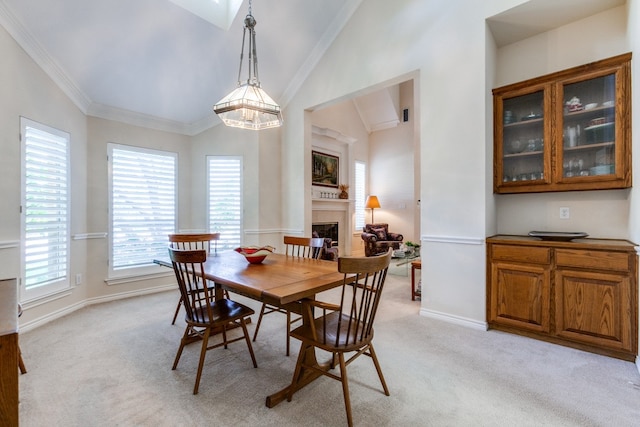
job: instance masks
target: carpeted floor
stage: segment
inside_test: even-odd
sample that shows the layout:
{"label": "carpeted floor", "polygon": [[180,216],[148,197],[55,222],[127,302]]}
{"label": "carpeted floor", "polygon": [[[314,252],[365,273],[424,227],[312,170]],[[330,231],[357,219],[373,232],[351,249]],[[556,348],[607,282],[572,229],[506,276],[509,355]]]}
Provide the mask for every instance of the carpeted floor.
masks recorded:
{"label": "carpeted floor", "polygon": [[[290,383],[299,344],[293,339],[291,357],[285,357],[284,315],[267,315],[254,346],[259,368],[253,368],[245,345],[241,342],[208,352],[198,396],[192,394],[200,346],[196,343],[185,350],[177,370],[170,370],[185,323],[170,324],[178,295],[178,290],[91,306],[21,335],[21,347],[29,373],[20,377],[20,426],[338,426],[347,425],[340,383],[323,377],[272,409],[266,408],[265,397]],[[392,396],[384,396],[370,358],[361,357],[349,367],[350,388],[355,425],[366,426],[640,426],[640,375],[634,364],[496,331],[478,331],[418,316],[420,302],[410,301],[409,276],[389,275],[383,303],[379,311],[374,342]],[[258,309],[259,303],[239,297],[238,299]]]}

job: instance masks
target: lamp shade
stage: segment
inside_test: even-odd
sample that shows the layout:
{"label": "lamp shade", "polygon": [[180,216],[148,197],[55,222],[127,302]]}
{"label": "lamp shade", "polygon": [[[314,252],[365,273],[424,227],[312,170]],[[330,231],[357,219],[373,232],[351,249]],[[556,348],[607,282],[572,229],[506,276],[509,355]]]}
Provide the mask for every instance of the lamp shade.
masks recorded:
{"label": "lamp shade", "polygon": [[365,205],[365,208],[370,209],[380,208],[381,207],[378,199],[376,195],[372,195],[367,197]]}
{"label": "lamp shade", "polygon": [[214,106],[214,111],[227,126],[236,127],[247,129],[258,130],[274,127],[279,127],[282,123],[282,115],[279,107],[256,83],[244,83],[238,87]]}

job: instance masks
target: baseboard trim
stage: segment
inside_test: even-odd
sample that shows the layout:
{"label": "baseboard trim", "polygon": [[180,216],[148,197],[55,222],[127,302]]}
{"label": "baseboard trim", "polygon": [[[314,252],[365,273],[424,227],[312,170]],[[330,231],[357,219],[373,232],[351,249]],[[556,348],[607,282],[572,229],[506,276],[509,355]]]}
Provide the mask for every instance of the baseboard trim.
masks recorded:
{"label": "baseboard trim", "polygon": [[27,332],[36,328],[88,306],[133,297],[174,290],[178,289],[176,284],[166,285],[132,291],[123,292],[115,294],[93,298],[81,301],[43,316],[20,325],[19,332]]}
{"label": "baseboard trim", "polygon": [[458,325],[473,329],[484,331],[488,331],[488,326],[487,322],[483,322],[450,314],[427,309],[421,307],[419,314],[422,316],[439,320]]}

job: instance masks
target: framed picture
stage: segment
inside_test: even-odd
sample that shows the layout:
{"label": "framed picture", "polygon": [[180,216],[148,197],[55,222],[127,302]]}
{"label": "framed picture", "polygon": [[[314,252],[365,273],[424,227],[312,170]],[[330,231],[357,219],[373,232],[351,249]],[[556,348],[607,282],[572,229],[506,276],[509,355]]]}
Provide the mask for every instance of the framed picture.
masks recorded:
{"label": "framed picture", "polygon": [[312,185],[338,188],[339,164],[339,157],[315,151],[312,151]]}

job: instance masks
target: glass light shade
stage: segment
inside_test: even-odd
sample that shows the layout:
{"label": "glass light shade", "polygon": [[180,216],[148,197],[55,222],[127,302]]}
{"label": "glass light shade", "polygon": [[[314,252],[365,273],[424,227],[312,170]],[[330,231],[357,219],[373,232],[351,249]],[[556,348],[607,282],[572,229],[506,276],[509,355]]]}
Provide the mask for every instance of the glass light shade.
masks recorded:
{"label": "glass light shade", "polygon": [[283,122],[282,115],[280,108],[269,95],[256,84],[245,83],[237,87],[237,88],[213,106],[214,111],[227,126],[236,127],[246,129],[258,130],[281,126]]}

